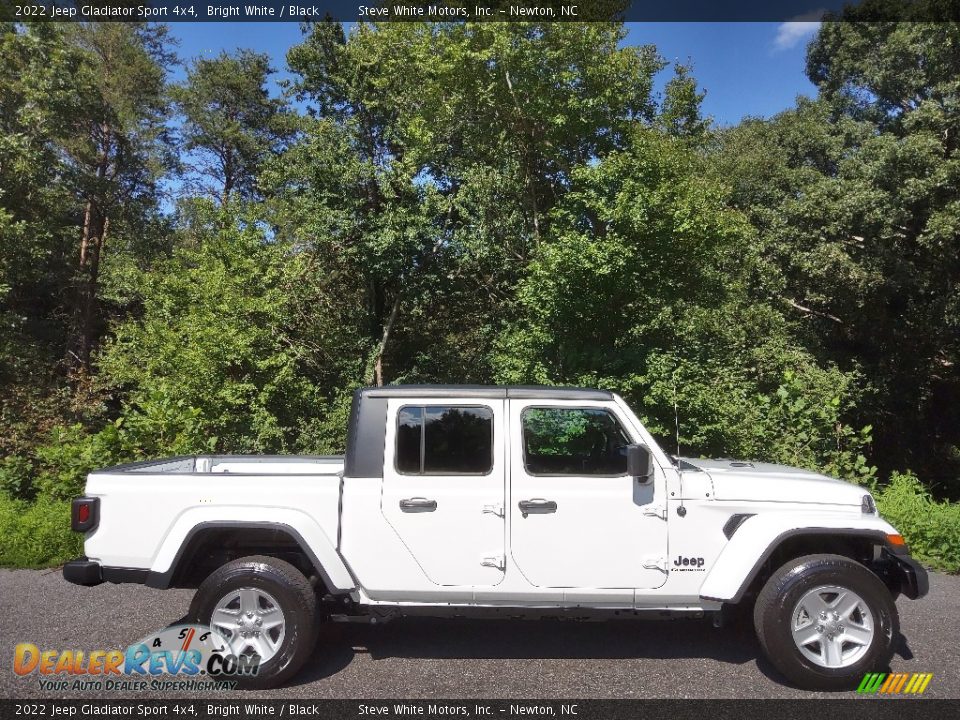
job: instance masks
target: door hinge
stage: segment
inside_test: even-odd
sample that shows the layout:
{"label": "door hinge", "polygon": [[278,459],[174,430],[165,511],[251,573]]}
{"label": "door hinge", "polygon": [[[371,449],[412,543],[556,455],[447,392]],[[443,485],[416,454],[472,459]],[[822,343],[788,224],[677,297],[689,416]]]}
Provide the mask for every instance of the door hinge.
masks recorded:
{"label": "door hinge", "polygon": [[497,556],[484,557],[481,562],[481,566],[495,568],[502,571],[505,570],[505,556],[501,555]]}
{"label": "door hinge", "polygon": [[483,514],[493,514],[499,517],[504,517],[504,508],[502,504],[488,504],[483,506]]}
{"label": "door hinge", "polygon": [[665,520],[667,519],[667,509],[663,506],[648,506],[644,508],[643,513],[646,516],[655,516]]}
{"label": "door hinge", "polygon": [[657,569],[665,573],[667,572],[667,566],[666,559],[662,557],[647,557],[642,560],[642,566],[646,569]]}

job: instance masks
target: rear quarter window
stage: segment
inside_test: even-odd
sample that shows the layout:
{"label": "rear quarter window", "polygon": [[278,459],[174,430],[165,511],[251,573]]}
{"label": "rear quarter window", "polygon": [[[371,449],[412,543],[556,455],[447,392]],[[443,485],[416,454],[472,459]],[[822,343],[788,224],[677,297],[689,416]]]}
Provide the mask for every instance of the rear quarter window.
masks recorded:
{"label": "rear quarter window", "polygon": [[403,474],[458,475],[490,473],[493,466],[493,410],[486,406],[425,405],[421,406],[404,406],[399,410],[397,419],[396,470]]}

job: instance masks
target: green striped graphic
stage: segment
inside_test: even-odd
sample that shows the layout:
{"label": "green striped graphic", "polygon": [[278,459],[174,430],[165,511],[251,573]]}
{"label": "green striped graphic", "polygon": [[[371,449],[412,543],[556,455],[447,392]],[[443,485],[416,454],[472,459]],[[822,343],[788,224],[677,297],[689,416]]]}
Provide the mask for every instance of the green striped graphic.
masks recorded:
{"label": "green striped graphic", "polygon": [[878,691],[887,675],[886,673],[869,673],[866,674],[857,690],[858,693],[874,693]]}
{"label": "green striped graphic", "polygon": [[883,694],[923,694],[933,677],[933,673],[915,673],[911,674],[903,673],[867,673],[857,689],[857,693],[866,694],[878,693]]}

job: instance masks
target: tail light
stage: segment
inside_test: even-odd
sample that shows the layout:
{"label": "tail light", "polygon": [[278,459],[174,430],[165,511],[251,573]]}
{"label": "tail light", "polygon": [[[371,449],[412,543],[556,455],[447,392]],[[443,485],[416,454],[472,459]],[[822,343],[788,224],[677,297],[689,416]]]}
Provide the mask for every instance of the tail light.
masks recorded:
{"label": "tail light", "polygon": [[71,522],[72,531],[80,532],[87,532],[96,528],[99,518],[99,498],[80,497],[74,499],[72,503]]}

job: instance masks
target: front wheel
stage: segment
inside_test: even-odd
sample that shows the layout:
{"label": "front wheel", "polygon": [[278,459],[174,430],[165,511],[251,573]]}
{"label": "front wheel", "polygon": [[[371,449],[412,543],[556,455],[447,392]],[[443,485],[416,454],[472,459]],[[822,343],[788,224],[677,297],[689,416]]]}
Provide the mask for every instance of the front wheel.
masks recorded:
{"label": "front wheel", "polygon": [[843,556],[822,554],[806,556],[789,561],[772,575],[759,594],[754,609],[754,624],[760,644],[771,663],[796,685],[808,689],[831,690],[852,689],[861,681],[866,673],[885,670],[893,654],[894,640],[899,636],[899,622],[895,603],[887,587],[867,568]]}
{"label": "front wheel", "polygon": [[287,562],[268,556],[249,556],[227,563],[216,570],[200,585],[191,604],[190,615],[194,621],[207,625],[221,634],[229,644],[231,653],[237,657],[257,655],[259,662],[256,675],[237,675],[222,678],[237,682],[242,688],[261,689],[276,687],[294,675],[311,654],[317,635],[317,609],[315,592],[303,574]]}

